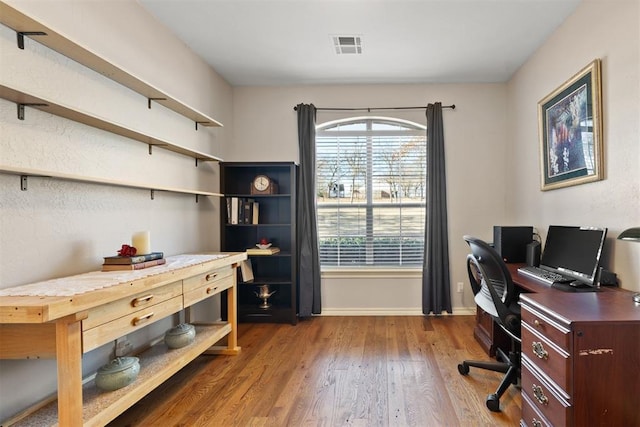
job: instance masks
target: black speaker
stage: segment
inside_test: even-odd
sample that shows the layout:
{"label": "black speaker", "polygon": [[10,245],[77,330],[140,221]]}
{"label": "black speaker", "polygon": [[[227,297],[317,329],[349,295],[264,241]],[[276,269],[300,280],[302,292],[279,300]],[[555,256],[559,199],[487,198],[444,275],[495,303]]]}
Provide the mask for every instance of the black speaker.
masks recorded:
{"label": "black speaker", "polygon": [[541,250],[541,246],[540,242],[536,241],[532,241],[526,245],[526,261],[527,265],[532,266],[538,267],[540,264]]}
{"label": "black speaker", "polygon": [[603,267],[599,267],[598,272],[597,284],[600,286],[616,286],[618,285],[616,273],[605,269]]}
{"label": "black speaker", "polygon": [[493,230],[494,238],[494,248],[502,257],[506,263],[522,263],[526,262],[526,247],[533,239],[533,227],[529,226],[494,226]]}

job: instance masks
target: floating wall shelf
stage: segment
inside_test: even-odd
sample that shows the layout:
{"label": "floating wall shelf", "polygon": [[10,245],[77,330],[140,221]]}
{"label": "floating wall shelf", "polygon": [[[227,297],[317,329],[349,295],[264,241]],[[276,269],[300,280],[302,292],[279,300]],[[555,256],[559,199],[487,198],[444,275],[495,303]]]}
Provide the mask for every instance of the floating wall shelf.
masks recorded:
{"label": "floating wall shelf", "polygon": [[149,145],[149,152],[151,155],[151,147],[156,146],[196,159],[196,166],[199,161],[221,161],[222,159],[211,155],[193,150],[187,148],[149,135],[143,134],[119,124],[103,119],[91,114],[67,107],[61,104],[50,101],[27,93],[23,91],[16,90],[0,84],[0,97],[16,103],[18,107],[18,118],[23,120],[25,115],[24,108],[25,106],[34,108],[106,131],[142,142]]}
{"label": "floating wall shelf", "polygon": [[86,48],[78,44],[26,15],[3,2],[0,2],[0,22],[15,31],[17,35],[18,47],[23,47],[24,36],[30,37],[42,44],[76,61],[146,97],[148,101],[148,107],[151,108],[152,100],[194,121],[196,130],[199,126],[223,126],[220,122],[187,105],[136,76],[119,66],[112,63]]}
{"label": "floating wall shelf", "polygon": [[27,191],[27,177],[34,177],[52,178],[69,181],[89,183],[131,188],[149,190],[151,191],[151,197],[153,200],[155,191],[163,191],[175,193],[188,194],[196,196],[196,201],[198,201],[198,196],[209,196],[224,197],[219,193],[159,186],[154,186],[126,181],[115,180],[104,178],[100,178],[56,172],[32,169],[28,168],[18,168],[10,166],[0,165],[0,173],[15,175],[21,176],[20,186],[23,191]]}

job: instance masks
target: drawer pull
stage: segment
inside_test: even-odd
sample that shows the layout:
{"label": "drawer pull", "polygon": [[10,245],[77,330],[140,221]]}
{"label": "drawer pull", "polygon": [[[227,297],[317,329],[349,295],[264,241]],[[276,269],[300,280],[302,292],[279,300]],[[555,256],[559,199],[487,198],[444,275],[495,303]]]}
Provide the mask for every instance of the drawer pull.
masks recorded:
{"label": "drawer pull", "polygon": [[134,307],[150,302],[154,297],[154,295],[153,294],[149,294],[144,296],[133,299],[131,304]]}
{"label": "drawer pull", "polygon": [[549,404],[548,403],[548,398],[545,396],[543,391],[541,387],[534,384],[532,388],[534,396],[539,403],[545,405]]}
{"label": "drawer pull", "polygon": [[535,427],[542,427],[542,422],[538,420],[535,418],[533,418],[532,421],[532,426]]}
{"label": "drawer pull", "polygon": [[532,348],[534,353],[538,358],[547,360],[548,358],[549,353],[545,350],[541,342],[533,342],[532,344]]}
{"label": "drawer pull", "polygon": [[212,287],[214,288],[209,287],[206,289],[206,293],[209,294],[210,294],[218,289],[218,287]]}
{"label": "drawer pull", "polygon": [[208,281],[215,279],[217,277],[218,273],[211,273],[206,275],[205,280]]}
{"label": "drawer pull", "polygon": [[533,323],[536,327],[540,327],[541,325],[540,321],[536,319],[533,322]]}
{"label": "drawer pull", "polygon": [[154,312],[150,312],[150,313],[143,315],[144,316],[134,318],[132,323],[133,323],[134,326],[136,326],[142,323],[147,321],[153,317],[154,316]]}

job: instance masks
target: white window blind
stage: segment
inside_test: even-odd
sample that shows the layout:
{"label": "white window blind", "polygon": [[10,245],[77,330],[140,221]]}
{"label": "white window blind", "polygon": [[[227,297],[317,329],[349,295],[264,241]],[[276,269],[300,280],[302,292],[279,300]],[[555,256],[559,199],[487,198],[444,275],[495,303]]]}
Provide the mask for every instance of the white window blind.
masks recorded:
{"label": "white window blind", "polygon": [[426,138],[424,126],[406,121],[387,118],[366,117],[327,123],[319,126],[316,133],[316,185],[320,260],[322,267],[400,267],[415,268],[422,266],[424,242],[425,206]]}

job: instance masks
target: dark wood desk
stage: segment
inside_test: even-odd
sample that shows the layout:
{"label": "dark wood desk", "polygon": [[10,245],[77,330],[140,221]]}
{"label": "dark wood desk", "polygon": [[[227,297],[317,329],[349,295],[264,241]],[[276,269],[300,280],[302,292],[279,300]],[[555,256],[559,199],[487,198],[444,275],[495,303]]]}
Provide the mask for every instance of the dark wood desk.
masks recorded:
{"label": "dark wood desk", "polygon": [[[497,348],[503,349],[508,355],[510,348],[510,339],[506,333],[495,323],[490,315],[478,307],[476,309],[476,324],[473,335],[489,356],[495,357]],[[512,276],[512,279],[521,293],[539,293],[551,291],[557,292],[556,290],[520,275],[517,273],[517,269],[525,264],[506,264]]]}
{"label": "dark wood desk", "polygon": [[522,291],[520,298],[522,312],[522,426],[581,426],[585,425],[608,426],[640,426],[640,304],[633,302],[631,292],[615,288],[603,288],[598,292],[575,293],[559,291],[518,274],[517,269],[520,265],[510,263],[509,268],[514,282]]}

